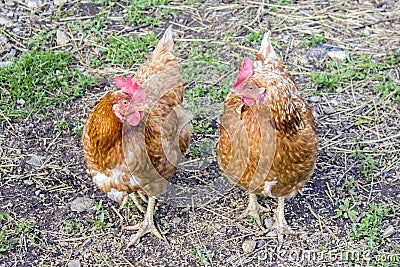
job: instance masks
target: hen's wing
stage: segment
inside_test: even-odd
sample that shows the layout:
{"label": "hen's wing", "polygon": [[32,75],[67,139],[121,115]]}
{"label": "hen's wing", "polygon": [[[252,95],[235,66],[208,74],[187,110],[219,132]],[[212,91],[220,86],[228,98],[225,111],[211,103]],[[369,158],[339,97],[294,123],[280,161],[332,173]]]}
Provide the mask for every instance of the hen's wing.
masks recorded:
{"label": "hen's wing", "polygon": [[141,188],[153,197],[164,192],[166,188],[167,182],[175,172],[183,153],[187,148],[190,137],[190,133],[187,129],[184,113],[180,106],[183,98],[183,80],[179,72],[179,66],[172,66],[165,69],[150,77],[143,83],[142,87],[146,90],[147,96],[147,103],[149,110],[137,127],[132,127],[125,122],[123,129],[123,134],[124,152],[128,168]]}

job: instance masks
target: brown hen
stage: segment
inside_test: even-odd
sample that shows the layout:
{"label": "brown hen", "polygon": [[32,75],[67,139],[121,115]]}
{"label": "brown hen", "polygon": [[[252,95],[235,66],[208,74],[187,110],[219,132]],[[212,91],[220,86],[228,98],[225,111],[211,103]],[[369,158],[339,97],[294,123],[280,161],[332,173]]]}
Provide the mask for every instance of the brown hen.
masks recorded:
{"label": "brown hen", "polygon": [[284,217],[284,199],[292,197],[299,191],[310,178],[315,167],[318,144],[315,128],[314,118],[309,107],[301,97],[293,79],[278,58],[270,42],[270,31],[264,35],[260,50],[254,62],[246,57],[244,61],[232,90],[224,102],[224,112],[221,119],[220,137],[217,149],[217,161],[225,176],[242,189],[249,192],[249,204],[242,217],[249,215],[255,218],[259,226],[263,228],[259,214],[264,208],[257,203],[257,195],[274,197],[278,198],[278,206],[275,212],[275,220],[274,227],[278,234],[278,242],[282,244],[283,234],[291,232]]}
{"label": "brown hen", "polygon": [[[106,94],[90,114],[84,129],[82,138],[84,154],[87,166],[95,184],[110,198],[118,202],[123,206],[130,195],[141,211],[145,213],[144,221],[134,226],[123,227],[128,230],[139,230],[129,243],[128,247],[135,243],[139,238],[148,232],[162,238],[153,221],[154,209],[156,198],[165,192],[168,180],[172,177],[182,156],[188,148],[191,133],[186,123],[186,117],[181,105],[184,93],[183,81],[175,55],[171,29],[169,27],[152,54],[144,64],[138,68],[133,78],[115,77],[115,83],[120,90]],[[142,199],[147,200],[143,193],[148,194],[148,205],[146,210],[142,207],[137,198],[138,193]]]}

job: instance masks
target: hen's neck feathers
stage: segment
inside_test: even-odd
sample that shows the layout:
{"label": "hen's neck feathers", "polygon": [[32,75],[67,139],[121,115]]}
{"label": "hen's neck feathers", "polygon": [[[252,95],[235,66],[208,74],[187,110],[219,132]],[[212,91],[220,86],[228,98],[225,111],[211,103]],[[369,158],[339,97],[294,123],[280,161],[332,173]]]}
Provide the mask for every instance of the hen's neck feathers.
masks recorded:
{"label": "hen's neck feathers", "polygon": [[113,104],[117,103],[118,100],[114,93],[109,93],[104,96],[95,108],[89,117],[87,124],[91,125],[88,134],[94,142],[94,143],[98,150],[101,150],[105,152],[109,149],[114,146],[116,141],[121,139],[122,131],[122,124],[120,120],[116,117],[112,108]]}
{"label": "hen's neck feathers", "polygon": [[[278,59],[272,59],[267,62],[258,60],[257,66],[255,70],[254,78],[258,85],[258,86],[266,88],[266,96],[265,105],[267,105],[271,111],[277,129],[292,133],[302,130],[305,126],[304,115],[307,111],[307,105],[301,97],[298,91],[293,79],[283,65]],[[260,55],[256,58],[261,59]]]}
{"label": "hen's neck feathers", "polygon": [[285,68],[278,58],[270,41],[271,32],[269,31],[264,35],[259,52],[254,63],[254,79],[259,87],[263,87],[266,88],[266,98],[265,105],[269,106],[276,125],[277,129],[292,133],[302,130],[305,126],[304,118],[306,119],[305,113],[309,112],[308,107],[304,101],[300,96],[294,81],[290,74]]}

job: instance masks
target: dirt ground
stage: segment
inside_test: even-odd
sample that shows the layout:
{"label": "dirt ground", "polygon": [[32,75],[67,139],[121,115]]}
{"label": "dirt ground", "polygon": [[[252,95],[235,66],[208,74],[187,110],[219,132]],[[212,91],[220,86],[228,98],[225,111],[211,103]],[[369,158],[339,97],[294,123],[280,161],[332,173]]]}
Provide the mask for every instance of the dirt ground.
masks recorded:
{"label": "dirt ground", "polygon": [[[137,65],[128,70],[121,66],[107,65],[96,68],[89,64],[96,56],[96,47],[90,44],[90,33],[87,37],[69,23],[90,20],[99,15],[100,9],[113,1],[68,1],[62,6],[39,1],[37,7],[29,1],[2,0],[0,4],[0,33],[8,37],[0,52],[2,61],[12,60],[31,47],[25,43],[37,34],[44,36],[52,30],[61,29],[69,36],[69,44],[57,45],[54,33],[44,41],[44,50],[71,51],[75,54],[74,65],[86,72],[98,75],[100,81],[74,102],[53,107],[47,115],[18,122],[2,118],[0,135],[0,212],[12,216],[12,220],[0,220],[1,227],[11,240],[12,249],[0,250],[0,266],[330,266],[400,266],[399,222],[400,184],[399,153],[400,149],[398,88],[387,96],[374,91],[375,84],[358,81],[332,91],[317,87],[310,78],[311,71],[325,72],[327,57],[313,57],[310,53],[315,45],[302,45],[313,36],[325,36],[324,42],[353,57],[361,56],[370,57],[375,62],[382,62],[390,55],[400,55],[400,6],[393,0],[353,1],[349,0],[269,1],[192,1],[193,3],[171,2],[165,6],[152,7],[145,11],[150,15],[168,10],[172,16],[160,20],[160,26],[134,25],[126,23],[121,1],[111,7],[100,36],[105,39],[112,34],[131,36],[153,32],[159,35],[172,24],[181,64],[185,70],[196,67],[189,57],[195,46],[203,54],[211,48],[219,63],[229,68],[228,74],[208,75],[210,69],[204,68],[198,79],[186,80],[187,92],[202,84],[210,90],[224,82],[232,86],[238,64],[245,56],[253,57],[260,42],[250,45],[242,40],[250,33],[272,30],[275,47],[292,73],[303,96],[314,111],[319,139],[319,150],[316,169],[311,181],[305,185],[301,193],[285,203],[286,220],[300,235],[287,235],[281,250],[276,250],[277,238],[272,234],[261,231],[251,219],[235,220],[247,205],[247,194],[229,183],[219,172],[215,159],[215,144],[218,139],[218,124],[222,106],[221,101],[214,101],[206,116],[212,132],[194,133],[192,147],[209,141],[212,148],[195,155],[189,152],[171,183],[182,187],[180,202],[158,202],[155,219],[157,225],[168,241],[158,240],[155,236],[145,235],[135,247],[125,248],[133,233],[121,230],[121,225],[138,223],[143,216],[132,204],[122,210],[94,186],[86,170],[80,141],[73,128],[84,120],[106,91],[112,89],[111,78],[120,73],[133,73]],[[387,210],[377,227],[365,226],[367,213],[373,205]],[[394,68],[380,70],[400,87],[400,64],[396,63]],[[84,211],[72,211],[73,201],[81,196],[86,198]],[[260,198],[259,202],[272,209],[264,217],[269,219],[276,204],[276,199]],[[61,132],[54,124],[62,118],[71,126]],[[345,251],[358,251],[362,257],[358,259],[347,259]],[[367,245],[371,236],[385,237],[373,246]],[[389,255],[398,256],[389,260],[381,259]],[[362,233],[357,239],[350,232]],[[374,165],[368,169],[364,162]],[[356,218],[350,219],[353,210]]]}

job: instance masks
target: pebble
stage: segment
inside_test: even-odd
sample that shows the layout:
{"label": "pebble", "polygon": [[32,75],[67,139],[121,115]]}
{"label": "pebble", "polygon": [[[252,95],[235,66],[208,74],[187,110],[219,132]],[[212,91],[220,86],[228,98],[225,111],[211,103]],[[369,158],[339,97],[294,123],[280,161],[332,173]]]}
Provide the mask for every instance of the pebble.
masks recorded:
{"label": "pebble", "polygon": [[36,8],[41,5],[41,2],[38,0],[27,0],[26,5],[31,8]]}
{"label": "pebble", "polygon": [[321,96],[313,96],[309,98],[310,103],[311,102],[315,102],[316,103],[321,101]]}
{"label": "pebble", "polygon": [[242,245],[242,248],[245,253],[248,253],[253,252],[256,246],[256,242],[255,241],[251,239],[248,239],[244,241]]}
{"label": "pebble", "polygon": [[274,220],[272,218],[268,218],[264,220],[265,228],[267,229],[271,229],[274,223]]}
{"label": "pebble", "polygon": [[266,242],[264,240],[260,240],[256,242],[256,247],[257,249],[262,247],[266,245]]}
{"label": "pebble", "polygon": [[331,102],[330,103],[335,106],[338,106],[339,104],[339,102],[337,100],[333,99],[329,101]]}
{"label": "pebble", "polygon": [[326,114],[330,114],[334,113],[335,109],[333,107],[327,106],[329,107],[326,107],[323,109]]}
{"label": "pebble", "polygon": [[93,199],[85,197],[79,197],[70,202],[70,207],[72,211],[75,211],[80,212],[88,210],[94,207],[95,203],[95,202]]}
{"label": "pebble", "polygon": [[24,105],[25,104],[25,100],[23,99],[19,99],[15,102],[20,105]]}
{"label": "pebble", "polygon": [[182,219],[178,217],[174,217],[172,220],[172,223],[175,224],[180,224],[182,221]]}
{"label": "pebble", "polygon": [[368,36],[372,34],[371,33],[368,27],[364,29],[362,33],[363,33],[364,36]]}
{"label": "pebble", "polygon": [[23,179],[23,183],[29,186],[34,184],[34,182],[32,180],[28,179],[24,180]]}
{"label": "pebble", "polygon": [[6,0],[5,3],[6,6],[14,6],[15,4],[15,2],[11,0]]}
{"label": "pebble", "polygon": [[68,0],[54,0],[54,5],[59,6],[59,5],[63,5],[63,4],[67,3]]}
{"label": "pebble", "polygon": [[12,62],[8,61],[3,61],[5,62],[0,62],[0,68],[4,68],[8,67],[12,65]]}
{"label": "pebble", "polygon": [[333,60],[339,62],[344,62],[346,59],[346,55],[345,51],[331,51],[326,54]]}
{"label": "pebble", "polygon": [[73,260],[68,263],[68,267],[79,267],[81,266],[79,258],[78,260]]}
{"label": "pebble", "polygon": [[56,42],[58,46],[62,46],[68,44],[70,40],[70,38],[66,35],[64,31],[60,30],[57,30],[56,33]]}
{"label": "pebble", "polygon": [[8,40],[7,37],[3,34],[0,34],[0,43],[5,44],[9,41]]}
{"label": "pebble", "polygon": [[385,230],[383,234],[385,237],[388,237],[394,234],[396,231],[393,225],[389,225]]}
{"label": "pebble", "polygon": [[0,20],[0,25],[5,25],[3,26],[9,27],[13,25],[13,22],[9,19],[5,17],[2,17],[1,15]]}
{"label": "pebble", "polygon": [[30,159],[26,162],[29,164],[34,166],[39,167],[41,166],[41,162],[40,158],[36,155],[32,155]]}

